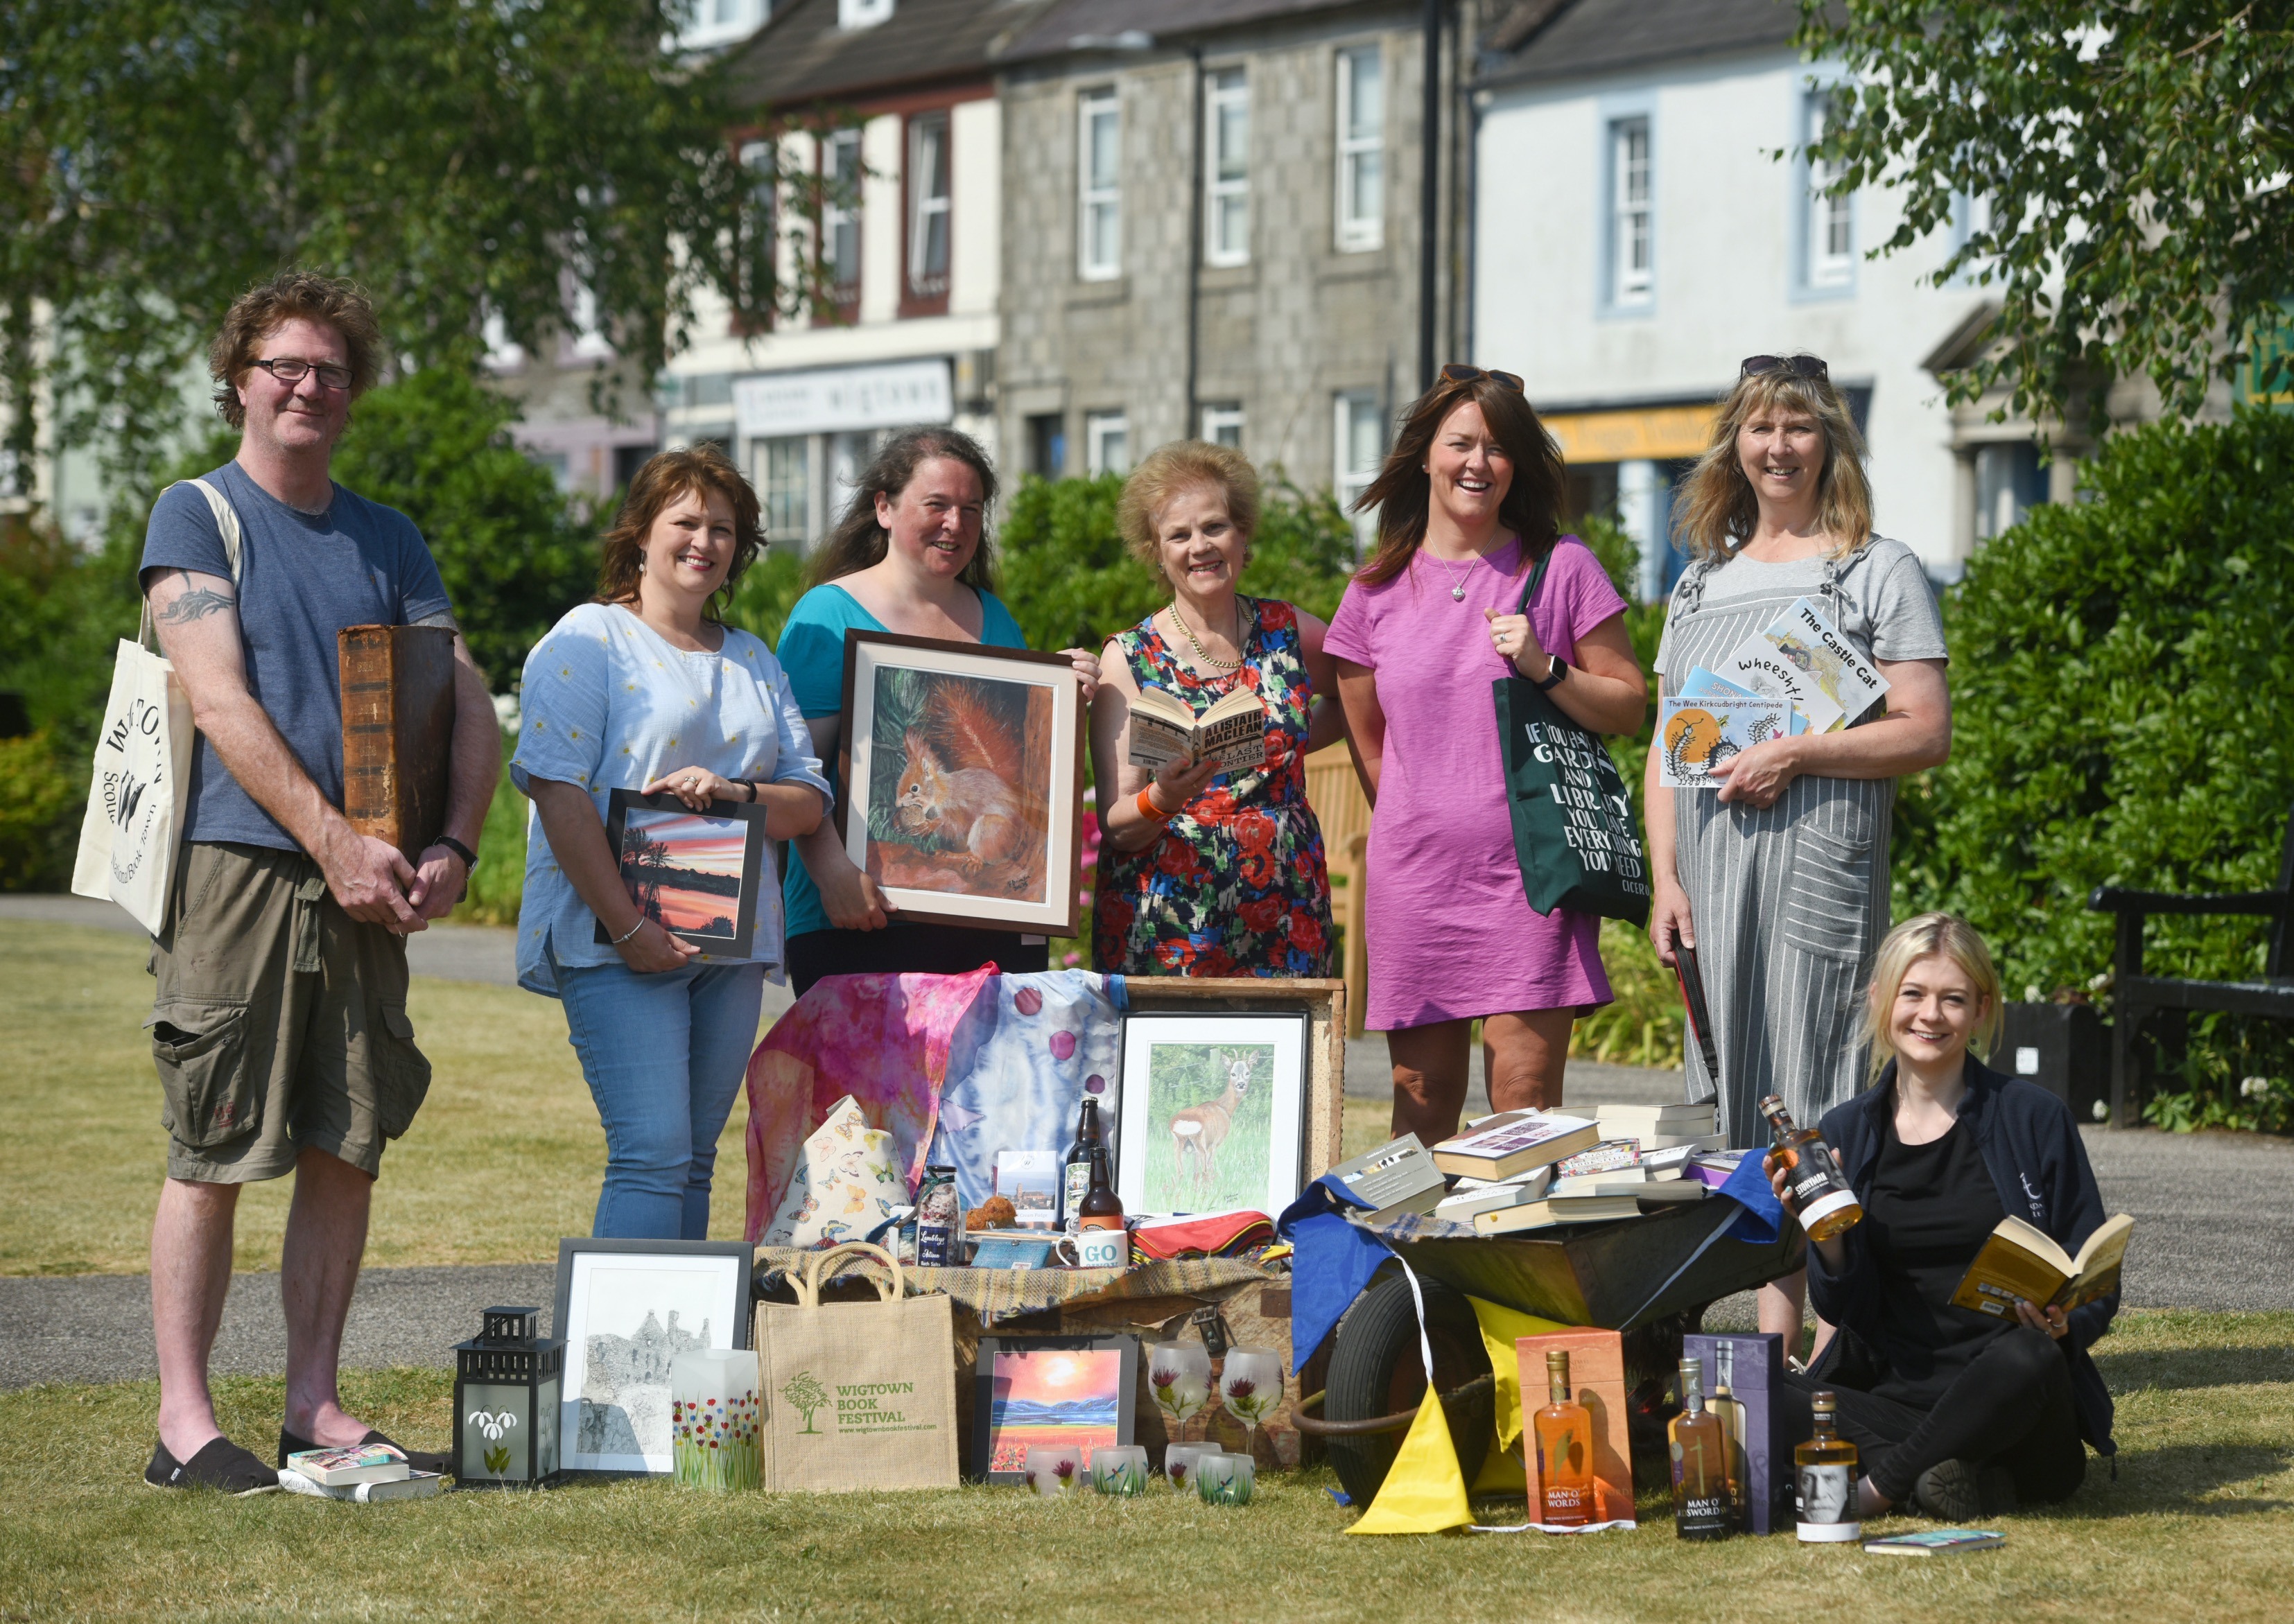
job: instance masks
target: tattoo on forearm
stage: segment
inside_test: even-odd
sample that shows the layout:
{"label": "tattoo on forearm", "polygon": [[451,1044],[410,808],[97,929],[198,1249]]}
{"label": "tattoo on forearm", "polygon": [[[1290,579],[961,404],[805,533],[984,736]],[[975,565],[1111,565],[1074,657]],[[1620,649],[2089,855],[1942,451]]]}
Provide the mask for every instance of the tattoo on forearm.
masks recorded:
{"label": "tattoo on forearm", "polygon": [[[186,623],[199,621],[216,613],[235,612],[235,597],[232,593],[204,587],[192,587],[155,612],[155,619],[161,623]],[[189,581],[189,572],[178,570],[175,573],[178,579]]]}

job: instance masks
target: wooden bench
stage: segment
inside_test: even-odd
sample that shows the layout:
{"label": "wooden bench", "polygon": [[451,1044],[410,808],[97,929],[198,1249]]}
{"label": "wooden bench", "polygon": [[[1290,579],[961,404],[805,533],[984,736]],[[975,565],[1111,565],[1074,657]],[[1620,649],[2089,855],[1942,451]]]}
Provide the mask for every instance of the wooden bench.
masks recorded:
{"label": "wooden bench", "polygon": [[[2225,894],[2173,894],[2099,888],[2090,895],[2088,908],[2117,915],[2112,986],[2117,1008],[2111,1031],[2111,1125],[2131,1126],[2142,1103],[2135,1043],[2143,1024],[2154,1014],[2171,1013],[2179,1024],[2193,1012],[2218,1012],[2294,1021],[2294,974],[2289,974],[2290,923],[2294,914],[2294,812],[2290,812],[2277,885],[2274,889]],[[2250,981],[2196,980],[2150,976],[2144,974],[2144,934],[2146,917],[2154,914],[2259,916],[2269,921],[2264,979]]]}
{"label": "wooden bench", "polygon": [[1310,754],[1306,761],[1306,797],[1322,829],[1331,889],[1333,920],[1344,934],[1340,972],[1346,987],[1347,1036],[1363,1037],[1367,996],[1367,964],[1364,927],[1366,846],[1371,808],[1357,777],[1347,745],[1342,741]]}

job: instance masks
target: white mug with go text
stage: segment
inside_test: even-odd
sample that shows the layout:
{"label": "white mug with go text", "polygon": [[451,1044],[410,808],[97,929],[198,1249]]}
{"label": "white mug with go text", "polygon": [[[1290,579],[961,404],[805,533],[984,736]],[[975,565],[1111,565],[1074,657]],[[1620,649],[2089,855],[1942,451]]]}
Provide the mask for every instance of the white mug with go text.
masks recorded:
{"label": "white mug with go text", "polygon": [[1130,1246],[1128,1232],[1124,1228],[1104,1229],[1085,1228],[1068,1238],[1075,1250],[1076,1266],[1083,1268],[1123,1268],[1128,1266]]}

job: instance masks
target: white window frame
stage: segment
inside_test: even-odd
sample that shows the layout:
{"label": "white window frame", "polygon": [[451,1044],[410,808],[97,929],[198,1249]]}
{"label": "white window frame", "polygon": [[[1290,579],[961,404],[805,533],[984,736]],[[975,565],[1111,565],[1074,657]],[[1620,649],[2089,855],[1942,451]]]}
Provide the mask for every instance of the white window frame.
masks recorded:
{"label": "white window frame", "polygon": [[872,28],[891,18],[895,10],[895,0],[838,0],[838,27],[841,31],[854,31]]}
{"label": "white window frame", "polygon": [[[1350,510],[1353,501],[1378,478],[1386,451],[1386,428],[1377,391],[1368,389],[1339,391],[1333,397],[1333,443],[1332,488],[1342,510]],[[1366,547],[1375,532],[1374,515],[1354,515],[1348,511],[1349,522],[1354,526],[1359,544]],[[1371,455],[1357,459],[1358,432],[1368,427],[1373,437]]]}
{"label": "white window frame", "polygon": [[1225,402],[1203,406],[1200,410],[1200,438],[1206,443],[1226,445],[1238,450],[1241,447],[1246,418],[1244,408],[1239,403]]}
{"label": "white window frame", "polygon": [[[1121,410],[1086,412],[1085,421],[1087,474],[1094,478],[1107,472],[1127,473],[1130,467],[1127,413]],[[1110,442],[1114,443],[1117,449],[1113,457],[1110,453]]]}
{"label": "white window frame", "polygon": [[[952,192],[952,118],[947,110],[918,115],[908,121],[907,165],[908,223],[907,291],[911,297],[928,299],[942,297],[948,293],[953,253],[951,199]],[[938,179],[940,189],[936,196],[925,193],[923,179],[932,172],[923,160],[926,140],[936,132],[939,143]],[[941,264],[935,272],[926,263],[931,228],[935,221],[940,228]]]}
{"label": "white window frame", "polygon": [[[1854,196],[1827,196],[1824,191],[1841,175],[1839,166],[1823,163],[1804,149],[1802,161],[1805,181],[1802,201],[1802,285],[1810,291],[1833,292],[1853,288],[1856,263]],[[1803,139],[1810,148],[1821,137],[1830,118],[1836,88],[1820,88],[1809,93],[1803,102]]]}
{"label": "white window frame", "polygon": [[[1385,102],[1382,45],[1373,44],[1340,49],[1336,54],[1337,109],[1335,132],[1337,158],[1336,247],[1340,252],[1363,252],[1383,247],[1385,196]],[[1357,129],[1356,110],[1365,67],[1371,70],[1368,77],[1377,87],[1375,128]],[[1355,202],[1367,175],[1371,195],[1366,211],[1355,213]]]}
{"label": "white window frame", "polygon": [[1233,67],[1206,70],[1202,140],[1205,200],[1204,242],[1206,264],[1218,268],[1247,264],[1250,258],[1249,136],[1249,88],[1246,69]]}
{"label": "white window frame", "polygon": [[769,540],[794,553],[806,549],[813,534],[812,436],[801,434],[754,440],[752,452],[754,487],[761,499],[761,515]]}
{"label": "white window frame", "polygon": [[[834,267],[834,278],[831,285],[840,300],[858,298],[862,275],[862,207],[858,196],[850,208],[829,201],[821,209],[822,259]],[[819,145],[820,173],[825,182],[833,183],[843,178],[847,153],[850,163],[850,179],[857,185],[864,181],[861,132],[856,129],[837,131],[821,139]],[[850,229],[851,248],[849,280],[845,256],[837,251],[839,233]]]}
{"label": "white window frame", "polygon": [[[1078,276],[1084,280],[1111,280],[1121,274],[1121,122],[1118,91],[1110,85],[1080,92],[1078,102],[1078,195],[1077,239]],[[1099,176],[1094,167],[1095,127],[1101,119],[1106,119],[1111,131],[1111,175]],[[1103,222],[1105,255],[1097,255]]]}
{"label": "white window frame", "polygon": [[1637,309],[1653,304],[1655,285],[1653,121],[1646,112],[1612,118],[1607,123],[1607,301],[1613,308]]}

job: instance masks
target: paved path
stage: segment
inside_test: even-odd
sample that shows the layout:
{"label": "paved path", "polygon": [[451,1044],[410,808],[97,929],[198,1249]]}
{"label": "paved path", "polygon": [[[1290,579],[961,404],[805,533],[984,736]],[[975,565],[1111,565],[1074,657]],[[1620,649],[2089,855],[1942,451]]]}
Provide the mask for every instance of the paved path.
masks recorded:
{"label": "paved path", "polygon": [[[2227,1311],[2294,1308],[2294,1141],[2219,1133],[2185,1135],[2083,1128],[2107,1205],[2138,1220],[2125,1276],[2128,1305]],[[154,1376],[147,1279],[139,1276],[0,1279],[0,1390],[44,1382],[138,1379]],[[518,1265],[370,1270],[362,1275],[346,1332],[345,1363],[352,1368],[449,1367],[452,1344],[475,1331],[480,1309],[496,1303],[551,1304],[555,1287],[554,1259]],[[284,1367],[277,1275],[244,1274],[235,1278],[215,1358],[218,1374],[278,1374]],[[484,926],[436,926],[408,941],[416,974],[514,985],[510,932]],[[1577,1062],[1569,1067],[1568,1093],[1576,1102],[1664,1101],[1680,1098],[1679,1073]],[[0,896],[0,915],[138,932],[134,922],[112,905],[62,897]],[[1383,1041],[1374,1035],[1349,1046],[1346,1088],[1352,1099],[1389,1098]],[[1736,1300],[1715,1307],[1715,1320],[1749,1323],[1748,1303]],[[768,1021],[785,1005],[786,995],[769,987]]]}

